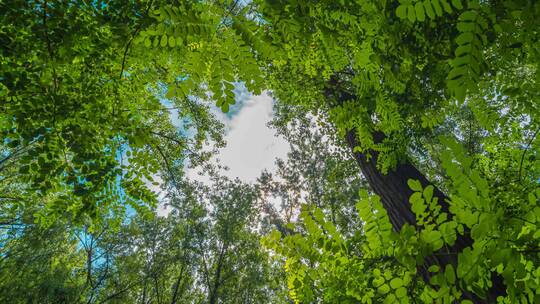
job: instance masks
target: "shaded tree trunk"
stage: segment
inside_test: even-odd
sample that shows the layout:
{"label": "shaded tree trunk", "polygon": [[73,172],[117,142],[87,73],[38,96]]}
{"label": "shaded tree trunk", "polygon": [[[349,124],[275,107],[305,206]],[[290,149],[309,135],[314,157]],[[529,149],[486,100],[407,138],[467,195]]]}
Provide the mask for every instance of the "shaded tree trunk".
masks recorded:
{"label": "shaded tree trunk", "polygon": [[147,280],[145,276],[144,281],[143,290],[142,294],[142,298],[141,302],[142,304],[146,304],[147,290]]}
{"label": "shaded tree trunk", "polygon": [[[404,224],[409,224],[416,227],[416,218],[410,207],[409,199],[413,192],[409,187],[407,182],[410,179],[418,180],[424,187],[431,184],[423,174],[419,171],[409,162],[398,164],[396,168],[390,171],[386,174],[382,174],[376,167],[378,157],[378,153],[374,151],[369,151],[371,156],[368,160],[367,153],[354,152],[354,147],[359,146],[354,130],[349,130],[346,134],[346,142],[353,152],[354,157],[371,188],[381,199],[382,204],[386,210],[395,231],[400,231]],[[418,272],[427,283],[433,274],[426,270],[432,265],[439,265],[443,270],[445,265],[452,264],[456,270],[457,260],[457,253],[461,252],[464,248],[471,246],[473,242],[466,230],[465,235],[457,235],[457,239],[455,243],[449,250],[450,254],[444,248],[425,258],[424,264],[418,267]],[[476,303],[492,303],[496,302],[496,297],[505,294],[505,289],[499,276],[494,279],[494,285],[488,292],[486,300],[481,299],[473,294],[463,290],[464,296]],[[438,198],[442,211],[448,212],[448,197],[435,186],[433,196]],[[384,134],[377,132],[373,135],[375,143],[380,142],[384,139]]]}
{"label": "shaded tree trunk", "polygon": [[228,244],[224,243],[221,248],[219,256],[217,263],[214,279],[213,288],[208,291],[210,291],[209,300],[209,304],[216,304],[218,300],[218,294],[221,283],[222,268],[223,268],[224,259],[228,246]]}
{"label": "shaded tree trunk", "polygon": [[161,296],[159,290],[159,284],[158,279],[156,274],[155,273],[153,277],[155,290],[157,303],[159,304],[163,303],[161,301]]}
{"label": "shaded tree trunk", "polygon": [[[400,163],[385,175],[377,169],[378,152],[372,150],[362,153],[354,150],[355,147],[360,146],[354,129],[347,131],[345,135],[346,142],[352,152],[353,156],[374,193],[380,197],[383,206],[387,212],[394,231],[400,231],[405,223],[416,227],[416,215],[412,212],[409,199],[413,192],[408,185],[408,179],[418,180],[424,188],[430,184],[434,186],[433,197],[437,197],[442,211],[447,213],[449,217],[453,216],[449,212],[448,197],[434,185],[415,167],[408,161]],[[429,265],[438,265],[443,270],[449,263],[457,270],[457,255],[467,247],[472,246],[473,242],[467,230],[463,235],[458,234],[454,245],[449,248],[445,247],[425,258],[423,264],[417,267],[417,271],[429,285],[429,279],[435,274],[428,272]],[[341,87],[338,75],[334,75],[327,84],[324,94],[332,106],[338,106],[349,100],[357,100],[357,97]],[[506,294],[506,289],[500,276],[492,274],[493,287],[487,291],[486,299],[482,299],[472,293],[462,289],[464,297],[471,300],[475,303],[495,303],[498,296]],[[373,143],[381,143],[386,136],[381,132],[373,132]]]}
{"label": "shaded tree trunk", "polygon": [[178,276],[173,288],[173,293],[171,301],[171,304],[176,304],[179,289],[181,281],[182,281],[185,265],[186,264],[182,264],[181,270],[179,275]]}

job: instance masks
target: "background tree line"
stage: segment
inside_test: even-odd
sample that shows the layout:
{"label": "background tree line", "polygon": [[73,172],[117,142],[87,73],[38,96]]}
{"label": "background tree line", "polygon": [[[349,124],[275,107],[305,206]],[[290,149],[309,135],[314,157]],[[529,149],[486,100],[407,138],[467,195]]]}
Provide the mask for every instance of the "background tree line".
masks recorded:
{"label": "background tree line", "polygon": [[[21,1],[0,1],[2,13],[0,31],[0,133],[2,138],[0,163],[1,291],[7,302],[54,303],[70,302],[215,303],[350,303],[393,302],[532,303],[539,302],[540,168],[538,161],[540,32],[540,4],[529,0],[481,1],[394,1]],[[212,105],[226,112],[235,101],[233,88],[240,81],[254,94],[269,89],[276,101],[274,126],[293,146],[288,159],[278,162],[277,174],[264,173],[254,186],[226,179],[208,165],[209,158],[223,142],[223,126],[212,114]],[[187,180],[184,166],[205,166],[214,178],[211,187]],[[174,210],[164,219],[155,216],[157,206],[166,201]],[[160,202],[149,186],[161,186],[168,197]],[[179,111],[180,125],[169,119],[170,110]]]}

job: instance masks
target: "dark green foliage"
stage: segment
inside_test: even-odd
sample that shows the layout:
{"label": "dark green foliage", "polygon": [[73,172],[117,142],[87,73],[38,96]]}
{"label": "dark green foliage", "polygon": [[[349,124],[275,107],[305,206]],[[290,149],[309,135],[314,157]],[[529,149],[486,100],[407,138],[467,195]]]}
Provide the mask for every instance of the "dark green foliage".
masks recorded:
{"label": "dark green foliage", "polygon": [[[292,301],[299,303],[455,303],[535,303],[539,301],[540,269],[540,189],[539,140],[540,120],[540,3],[526,0],[482,1],[441,0],[373,1],[9,1],[0,1],[0,221],[0,272],[2,296],[14,303],[143,302],[275,303],[288,301],[282,290],[286,284]],[[242,80],[252,93],[270,90],[278,103],[275,127],[293,144],[289,160],[278,162],[277,180],[264,173],[256,187],[224,179],[212,170],[213,187],[190,184],[182,175],[185,165],[203,165],[212,152],[200,152],[207,142],[222,146],[222,126],[211,114],[212,103],[226,112],[234,101],[234,85]],[[174,212],[164,219],[152,216],[158,201],[149,184],[162,188]],[[261,231],[269,234],[263,241],[271,256],[259,246]],[[269,196],[281,198],[282,208],[270,205]],[[181,123],[171,120],[171,111],[177,111]]]}

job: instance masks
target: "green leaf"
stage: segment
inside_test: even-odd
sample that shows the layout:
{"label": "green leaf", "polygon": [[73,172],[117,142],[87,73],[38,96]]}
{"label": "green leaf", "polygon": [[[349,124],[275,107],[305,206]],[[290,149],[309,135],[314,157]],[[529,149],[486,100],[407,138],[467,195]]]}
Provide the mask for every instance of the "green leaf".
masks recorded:
{"label": "green leaf", "polygon": [[460,0],[453,0],[451,1],[453,6],[457,9],[459,10],[463,9],[463,8],[462,4]]}
{"label": "green leaf", "polygon": [[537,223],[538,222],[540,222],[540,207],[536,206],[538,207],[534,207],[533,211],[535,215]]}
{"label": "green leaf", "polygon": [[469,10],[460,14],[459,19],[460,21],[464,21],[475,22],[478,16],[478,15],[477,11],[473,10]]}
{"label": "green leaf", "polygon": [[458,21],[457,28],[460,32],[474,32],[475,30],[476,24],[472,22],[459,22]]}
{"label": "green leaf", "polygon": [[426,14],[431,20],[435,19],[435,13],[431,3],[430,0],[425,0],[423,3]]}
{"label": "green leaf", "polygon": [[390,291],[390,287],[386,284],[384,284],[380,286],[377,289],[377,291],[381,294],[385,294],[389,292]]}
{"label": "green leaf", "polygon": [[424,241],[425,242],[431,245],[431,246],[433,250],[437,250],[441,248],[444,244],[439,231],[434,230],[428,231],[430,230],[425,230],[421,232],[421,236]]}
{"label": "green leaf", "polygon": [[388,294],[384,301],[383,300],[383,304],[392,304],[396,302],[396,296],[393,294]]}
{"label": "green leaf", "polygon": [[423,216],[426,210],[426,205],[424,201],[421,197],[421,196],[420,192],[416,192],[411,195],[410,199],[411,205],[411,209],[415,215],[419,216]]}
{"label": "green leaf", "polygon": [[421,183],[417,180],[409,179],[407,182],[410,189],[412,189],[414,191],[422,191],[422,187]]}
{"label": "green leaf", "polygon": [[397,289],[403,286],[403,280],[400,278],[395,278],[390,281],[390,285],[393,289]]}
{"label": "green leaf", "polygon": [[435,12],[437,16],[441,17],[443,15],[443,11],[441,6],[439,2],[439,0],[431,0],[431,5],[432,3]]}
{"label": "green leaf", "polygon": [[485,213],[481,215],[479,219],[478,224],[474,225],[471,230],[471,237],[476,240],[482,239],[483,238],[487,236],[489,231],[490,231],[490,225],[491,221],[487,219],[490,215]]}
{"label": "green leaf", "polygon": [[176,87],[172,85],[170,85],[167,90],[167,92],[165,96],[165,98],[170,99],[174,98],[174,97],[176,94]]}
{"label": "green leaf", "polygon": [[455,282],[456,277],[455,276],[455,272],[453,266],[450,264],[448,264],[445,269],[445,277],[447,282],[453,285]]}
{"label": "green leaf", "polygon": [[439,0],[442,5],[442,7],[446,13],[450,14],[454,11],[453,10],[447,0]]}
{"label": "green leaf", "polygon": [[439,271],[440,267],[437,265],[432,265],[428,268],[428,272],[435,273]]}
{"label": "green leaf", "polygon": [[434,187],[431,185],[429,185],[425,187],[423,193],[424,198],[427,203],[431,202],[431,200],[433,196]]}
{"label": "green leaf", "polygon": [[458,45],[462,45],[470,43],[473,41],[474,41],[475,37],[474,36],[475,34],[471,32],[466,32],[461,34],[456,38],[456,42]]}
{"label": "green leaf", "polygon": [[528,194],[528,198],[529,204],[534,205],[536,204],[536,198],[533,192],[529,192]]}
{"label": "green leaf", "polygon": [[413,23],[416,21],[415,9],[414,8],[412,5],[408,5],[410,6],[407,6],[407,16],[409,21]]}
{"label": "green leaf", "polygon": [[164,34],[161,38],[160,46],[162,47],[166,47],[168,43],[168,38],[166,34]]}
{"label": "green leaf", "polygon": [[324,223],[324,214],[321,209],[317,208],[316,207],[313,211],[313,215],[316,220],[320,223]]}
{"label": "green leaf", "polygon": [[152,41],[150,37],[146,37],[144,41],[144,46],[147,47],[151,47],[152,43]]}
{"label": "green leaf", "polygon": [[405,287],[401,287],[396,290],[395,294],[397,298],[403,298],[407,296],[407,289]]}
{"label": "green leaf", "polygon": [[425,21],[424,7],[422,2],[418,2],[415,4],[415,8],[416,18],[421,22]]}
{"label": "green leaf", "polygon": [[221,107],[220,107],[223,113],[227,113],[229,110],[229,104],[227,103],[223,103],[225,104],[221,105]]}
{"label": "green leaf", "polygon": [[379,277],[374,278],[372,282],[373,286],[377,288],[378,287],[384,284],[385,283],[385,279],[381,276]]}
{"label": "green leaf", "polygon": [[440,229],[443,238],[445,242],[446,243],[452,246],[455,242],[457,237],[456,231],[457,225],[457,223],[453,221],[449,222],[446,222],[441,224],[439,229]]}
{"label": "green leaf", "polygon": [[172,36],[171,35],[168,39],[168,43],[169,47],[175,47],[176,45],[176,41],[174,37]]}
{"label": "green leaf", "polygon": [[399,5],[396,10],[396,16],[401,19],[406,19],[407,17],[407,6],[405,5]]}

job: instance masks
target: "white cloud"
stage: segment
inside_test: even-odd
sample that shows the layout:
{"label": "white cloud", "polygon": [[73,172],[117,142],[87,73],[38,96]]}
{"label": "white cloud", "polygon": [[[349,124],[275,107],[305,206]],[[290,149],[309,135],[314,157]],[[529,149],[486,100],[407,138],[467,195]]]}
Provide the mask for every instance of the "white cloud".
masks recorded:
{"label": "white cloud", "polygon": [[[221,164],[226,166],[230,169],[222,173],[231,178],[238,178],[245,182],[255,182],[256,178],[260,176],[261,172],[265,169],[271,172],[275,170],[275,158],[285,158],[290,146],[283,138],[277,137],[274,130],[269,128],[266,124],[272,119],[273,111],[273,101],[271,97],[266,94],[258,96],[252,96],[246,101],[238,112],[230,120],[224,116],[217,116],[222,117],[228,131],[224,138],[227,144],[226,147],[220,150],[217,158]],[[204,182],[208,182],[207,176],[199,176],[197,169],[188,171],[188,177]]]}
{"label": "white cloud", "polygon": [[289,144],[282,138],[276,137],[275,132],[266,125],[271,120],[273,112],[272,108],[273,100],[267,95],[252,97],[233,119],[230,125],[230,130],[226,136],[227,146],[221,151],[220,156],[222,163],[231,169],[224,174],[232,178],[237,177],[246,182],[254,182],[264,169],[273,170],[276,157],[284,158],[289,150]]}
{"label": "white cloud", "polygon": [[[226,147],[220,149],[214,160],[229,168],[221,173],[230,178],[239,178],[242,182],[254,183],[264,169],[274,173],[276,168],[275,163],[276,158],[285,158],[289,150],[289,144],[282,137],[277,137],[275,131],[267,126],[273,115],[273,99],[265,93],[259,96],[249,96],[237,112],[231,117],[226,116],[217,109],[215,114],[226,126],[227,133],[225,135]],[[201,172],[199,167],[192,169],[187,169],[186,175],[190,178],[205,183],[210,183],[210,177]],[[158,216],[166,216],[171,210],[163,200],[157,210]]]}

